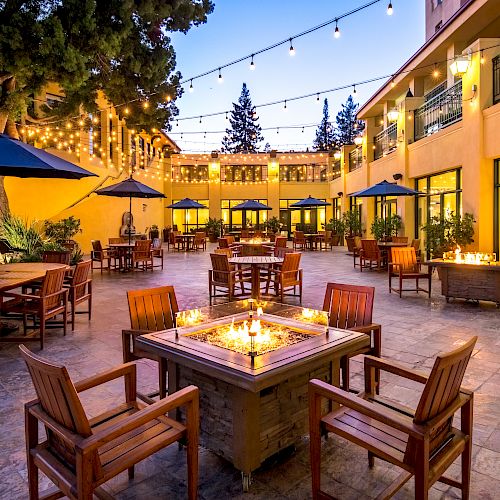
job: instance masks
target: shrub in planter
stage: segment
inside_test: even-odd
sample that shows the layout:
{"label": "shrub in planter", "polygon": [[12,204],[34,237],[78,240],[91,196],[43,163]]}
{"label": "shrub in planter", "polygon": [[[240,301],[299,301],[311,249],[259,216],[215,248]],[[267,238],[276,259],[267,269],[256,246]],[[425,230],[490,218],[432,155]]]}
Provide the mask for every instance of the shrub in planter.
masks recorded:
{"label": "shrub in planter", "polygon": [[216,243],[218,238],[222,235],[223,221],[222,219],[211,218],[209,217],[206,224],[206,231],[209,237],[209,242]]}

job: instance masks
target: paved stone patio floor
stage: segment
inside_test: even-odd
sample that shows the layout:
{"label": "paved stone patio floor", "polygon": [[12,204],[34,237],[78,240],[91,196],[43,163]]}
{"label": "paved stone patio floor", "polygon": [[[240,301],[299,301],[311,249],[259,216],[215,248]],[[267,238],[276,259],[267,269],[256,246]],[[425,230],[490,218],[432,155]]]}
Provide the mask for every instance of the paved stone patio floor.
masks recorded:
{"label": "paved stone patio floor", "polygon": [[[344,248],[336,248],[332,251],[304,252],[301,265],[304,270],[304,306],[321,308],[326,283],[330,281],[376,286],[374,321],[382,324],[383,356],[411,367],[429,372],[436,354],[450,350],[475,334],[480,336],[465,376],[464,386],[475,391],[472,499],[500,499],[500,311],[491,303],[474,304],[458,301],[447,304],[440,294],[440,283],[435,276],[431,301],[424,294],[408,293],[401,300],[396,294],[389,294],[386,273],[353,270],[352,257],[347,256]],[[76,328],[65,337],[57,329],[49,330],[42,355],[50,360],[65,364],[75,381],[121,363],[121,330],[130,326],[125,291],[168,284],[174,285],[181,309],[208,305],[207,274],[210,262],[208,253],[166,253],[164,270],[123,274],[94,271],[94,304],[92,322],[88,322],[85,315],[77,316]],[[250,492],[242,494],[240,472],[208,450],[200,448],[200,467],[199,498],[220,500],[228,498],[263,499],[305,499],[311,496],[307,436],[292,454],[280,457],[254,474]],[[15,345],[0,344],[0,498],[9,500],[27,498],[24,434],[23,403],[35,397],[32,384]],[[365,451],[340,438],[332,437],[323,446],[323,488],[331,494],[343,499],[366,499],[375,497],[399,474],[399,470],[379,460],[370,471]],[[186,472],[185,451],[172,446],[137,465],[135,479],[129,482],[126,472],[106,484],[107,490],[119,499],[186,498]],[[414,383],[384,373],[380,392],[404,404],[416,405],[421,387]],[[92,416],[110,406],[122,396],[121,381],[83,394],[85,410]],[[139,364],[139,382],[141,389],[154,388],[156,384],[155,364],[141,360]],[[430,498],[460,498],[460,492],[441,483],[431,489]],[[352,387],[362,387],[361,360],[353,360]],[[413,483],[411,480],[395,497],[400,499],[413,498]],[[459,464],[453,464],[450,476],[459,477]],[[41,481],[43,488],[50,484],[46,478]],[[38,343],[31,346],[38,351]]]}

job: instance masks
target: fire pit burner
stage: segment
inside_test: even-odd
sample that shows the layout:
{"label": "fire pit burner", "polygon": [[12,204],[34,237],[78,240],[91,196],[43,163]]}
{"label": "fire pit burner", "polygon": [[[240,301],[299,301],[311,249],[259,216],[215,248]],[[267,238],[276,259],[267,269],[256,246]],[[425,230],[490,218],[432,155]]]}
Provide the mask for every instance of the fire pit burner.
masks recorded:
{"label": "fire pit burner", "polygon": [[189,334],[189,338],[246,355],[261,355],[306,340],[312,336],[292,327],[273,323],[260,319],[255,319],[235,321],[233,320],[231,324],[200,331],[193,334]]}

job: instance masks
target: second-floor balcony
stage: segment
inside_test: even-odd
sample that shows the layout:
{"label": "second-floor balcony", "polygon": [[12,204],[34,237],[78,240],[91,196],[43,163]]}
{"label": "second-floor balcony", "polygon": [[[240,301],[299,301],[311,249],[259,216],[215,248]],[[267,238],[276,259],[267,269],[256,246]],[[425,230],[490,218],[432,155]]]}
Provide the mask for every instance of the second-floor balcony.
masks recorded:
{"label": "second-floor balcony", "polygon": [[332,180],[334,180],[341,177],[342,173],[342,171],[341,160],[335,160],[332,165]]}
{"label": "second-floor balcony", "polygon": [[422,106],[415,110],[414,118],[414,131],[415,141],[419,140],[436,132],[462,119],[462,81],[458,80],[454,85],[433,97],[427,101]]}
{"label": "second-floor balcony", "polygon": [[363,161],[362,153],[362,149],[361,147],[357,147],[349,153],[349,172],[351,172],[358,169],[362,167],[362,159]]}
{"label": "second-floor balcony", "polygon": [[396,150],[397,146],[397,123],[393,123],[374,137],[374,147],[375,145],[374,158],[375,160],[380,158]]}

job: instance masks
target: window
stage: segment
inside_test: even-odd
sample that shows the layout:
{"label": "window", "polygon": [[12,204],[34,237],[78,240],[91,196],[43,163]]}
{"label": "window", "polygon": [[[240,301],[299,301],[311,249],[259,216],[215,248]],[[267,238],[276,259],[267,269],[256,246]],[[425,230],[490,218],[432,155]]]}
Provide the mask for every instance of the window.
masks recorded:
{"label": "window", "polygon": [[333,199],[333,218],[336,220],[340,220],[342,217],[342,198],[338,197]]}
{"label": "window", "polygon": [[311,165],[280,165],[280,182],[327,182],[327,166],[325,165],[309,164]]}
{"label": "window", "polygon": [[182,166],[172,166],[172,180],[179,182],[208,182],[208,165],[186,165]]}
{"label": "window", "polygon": [[257,182],[267,180],[267,166],[261,165],[227,165],[222,167],[221,176],[221,182]]}
{"label": "window", "polygon": [[[203,209],[191,209],[185,210],[179,209],[173,210],[172,219],[174,225],[177,225],[178,230],[188,233],[195,229],[204,227],[209,216],[209,200],[197,199],[196,201],[207,207]],[[174,199],[173,204],[181,200],[178,199]]]}
{"label": "window", "polygon": [[[268,215],[267,211],[250,211],[232,210],[232,208],[245,201],[244,199],[226,199],[221,201],[221,215],[225,225],[228,225],[230,231],[236,228],[245,228],[250,224],[255,227],[258,227],[266,221]],[[259,199],[258,202],[265,204],[267,204],[267,199]]]}
{"label": "window", "polygon": [[296,230],[304,230],[305,232],[322,230],[326,220],[326,208],[322,207],[309,209],[298,209],[292,208],[289,206],[301,200],[297,199],[280,199],[280,220],[283,225],[283,230],[287,230],[290,235]]}
{"label": "window", "polygon": [[415,234],[424,237],[424,235],[421,231],[421,227],[427,223],[432,217],[444,217],[451,212],[456,214],[461,212],[461,200],[462,196],[461,183],[461,168],[438,174],[416,179],[415,189],[423,194],[417,195],[417,205],[415,213],[416,218],[415,227]]}
{"label": "window", "polygon": [[375,213],[376,217],[381,218],[387,218],[393,215],[397,214],[397,197],[393,196],[386,196],[385,199],[384,208],[382,205],[382,197],[377,196],[375,199]]}

